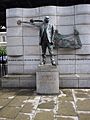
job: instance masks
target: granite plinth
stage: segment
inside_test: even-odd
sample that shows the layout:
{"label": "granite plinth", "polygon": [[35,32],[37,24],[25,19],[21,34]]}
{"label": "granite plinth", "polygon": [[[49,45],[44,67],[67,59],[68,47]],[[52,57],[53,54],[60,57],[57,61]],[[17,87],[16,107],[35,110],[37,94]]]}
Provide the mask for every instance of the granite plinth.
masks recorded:
{"label": "granite plinth", "polygon": [[36,83],[37,93],[40,94],[58,94],[59,92],[59,73],[56,66],[53,66],[48,64],[46,65],[40,65],[39,64],[38,69],[36,73]]}

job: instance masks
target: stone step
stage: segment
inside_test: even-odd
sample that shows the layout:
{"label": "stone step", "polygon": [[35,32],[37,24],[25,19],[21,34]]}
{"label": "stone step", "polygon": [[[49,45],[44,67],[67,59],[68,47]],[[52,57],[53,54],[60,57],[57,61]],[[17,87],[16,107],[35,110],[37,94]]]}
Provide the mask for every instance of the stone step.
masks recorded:
{"label": "stone step", "polygon": [[[7,88],[35,88],[36,86],[36,75],[34,74],[29,74],[31,75],[26,74],[24,75],[7,75],[2,78],[1,79],[1,86]],[[59,79],[59,87],[62,88],[90,88],[90,74],[60,74]]]}
{"label": "stone step", "polygon": [[9,87],[7,88],[11,87],[10,88],[16,87],[21,88],[35,88],[36,84],[36,78],[35,74],[30,74],[32,75],[7,75],[3,77],[1,81],[2,81],[2,87]]}
{"label": "stone step", "polygon": [[62,88],[67,88],[65,87],[70,88],[90,88],[90,74],[62,74],[61,76],[60,74],[59,81],[59,87]]}

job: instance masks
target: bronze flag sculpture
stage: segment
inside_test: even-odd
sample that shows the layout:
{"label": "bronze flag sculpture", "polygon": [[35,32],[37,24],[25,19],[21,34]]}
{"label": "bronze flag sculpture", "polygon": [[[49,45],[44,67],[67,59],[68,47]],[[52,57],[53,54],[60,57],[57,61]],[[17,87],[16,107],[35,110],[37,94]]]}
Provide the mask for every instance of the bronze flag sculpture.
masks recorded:
{"label": "bronze flag sculpture", "polygon": [[62,35],[57,31],[59,30],[55,30],[54,41],[54,48],[66,48],[79,49],[82,47],[82,44],[80,40],[79,33],[76,29],[74,29],[74,33],[70,35]]}

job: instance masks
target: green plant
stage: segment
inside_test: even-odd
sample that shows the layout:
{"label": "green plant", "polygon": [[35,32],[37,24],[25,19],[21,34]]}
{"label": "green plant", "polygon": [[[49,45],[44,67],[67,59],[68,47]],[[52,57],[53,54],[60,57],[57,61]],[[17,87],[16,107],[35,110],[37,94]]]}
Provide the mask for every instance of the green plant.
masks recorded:
{"label": "green plant", "polygon": [[6,48],[7,47],[0,47],[0,56],[6,56],[7,55]]}

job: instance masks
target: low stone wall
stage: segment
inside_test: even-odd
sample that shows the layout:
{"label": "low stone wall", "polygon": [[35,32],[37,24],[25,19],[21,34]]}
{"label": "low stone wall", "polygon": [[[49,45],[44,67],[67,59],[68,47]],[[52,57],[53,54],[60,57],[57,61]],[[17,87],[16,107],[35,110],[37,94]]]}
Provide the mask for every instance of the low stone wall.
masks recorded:
{"label": "low stone wall", "polygon": [[[7,88],[34,88],[35,90],[36,86],[36,75],[34,74],[30,75],[8,75],[4,76],[1,80],[1,85],[4,89],[4,87]],[[77,74],[79,75],[75,74],[67,74],[65,75],[60,75],[59,78],[59,87],[62,88],[90,88],[90,75],[88,74]]]}

